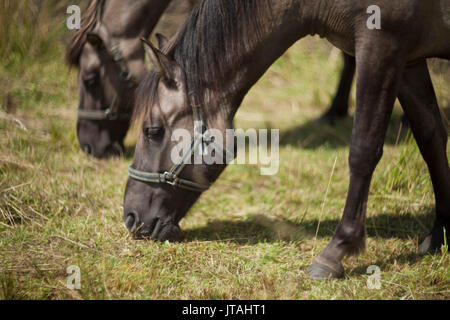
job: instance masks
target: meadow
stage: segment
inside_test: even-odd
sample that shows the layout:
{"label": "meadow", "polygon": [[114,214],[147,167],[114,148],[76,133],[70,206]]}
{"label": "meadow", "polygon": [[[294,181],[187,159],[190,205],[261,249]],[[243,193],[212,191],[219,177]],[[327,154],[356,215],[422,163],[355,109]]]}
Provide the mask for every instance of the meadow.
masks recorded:
{"label": "meadow", "polygon": [[[77,70],[68,68],[64,61],[64,52],[70,33],[65,26],[65,9],[70,1],[20,1],[2,0],[0,4],[0,200],[0,299],[448,299],[450,295],[450,257],[446,246],[439,255],[417,255],[418,244],[428,232],[434,220],[434,195],[426,166],[409,132],[400,126],[402,111],[397,102],[386,140],[383,157],[374,174],[367,210],[367,250],[358,257],[347,258],[344,263],[347,273],[345,279],[326,282],[315,282],[308,279],[305,270],[331,238],[343,211],[349,178],[348,149],[353,117],[338,121],[335,127],[314,122],[327,108],[334,93],[342,64],[339,51],[323,40],[311,37],[300,41],[278,60],[248,94],[237,115],[235,123],[236,128],[265,128],[280,129],[280,169],[276,176],[261,176],[259,165],[230,165],[212,188],[206,192],[180,223],[186,239],[180,243],[138,241],[131,238],[123,223],[122,205],[128,165],[132,162],[138,126],[134,127],[126,138],[127,151],[123,157],[98,161],[81,152],[76,138]],[[430,59],[433,80],[444,120],[448,129],[450,112],[450,63]],[[81,290],[70,290],[66,287],[67,267],[77,265],[81,271]],[[379,266],[381,285],[379,289],[369,289],[367,268],[372,265]],[[166,33],[167,16],[156,29]],[[356,103],[352,90],[351,115]]]}

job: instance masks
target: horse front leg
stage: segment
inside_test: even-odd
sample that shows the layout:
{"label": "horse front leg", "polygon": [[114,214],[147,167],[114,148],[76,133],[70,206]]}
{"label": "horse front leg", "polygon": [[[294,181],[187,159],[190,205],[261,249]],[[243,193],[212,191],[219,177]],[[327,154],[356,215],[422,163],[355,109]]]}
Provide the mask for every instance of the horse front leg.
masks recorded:
{"label": "horse front leg", "polygon": [[[357,67],[357,103],[351,141],[349,157],[350,175],[350,181],[347,198],[342,218],[331,241],[317,257],[307,271],[310,277],[315,280],[333,278],[340,278],[344,276],[344,270],[341,261],[346,255],[355,255],[365,248],[365,230],[366,208],[371,180],[375,168],[382,156],[385,136],[395,100],[404,63],[399,63],[398,54],[393,55],[389,59],[381,53],[368,50],[361,50],[362,54],[356,55]],[[379,47],[386,47],[380,44]]]}

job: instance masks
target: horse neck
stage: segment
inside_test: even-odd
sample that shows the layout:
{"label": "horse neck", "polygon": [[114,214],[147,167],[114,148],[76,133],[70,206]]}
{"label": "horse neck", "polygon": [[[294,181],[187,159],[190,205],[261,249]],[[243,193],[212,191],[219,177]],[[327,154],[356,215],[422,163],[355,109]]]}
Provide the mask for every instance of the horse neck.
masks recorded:
{"label": "horse neck", "polygon": [[224,79],[219,91],[212,94],[208,91],[208,96],[216,96],[216,101],[210,101],[209,105],[216,106],[217,110],[213,110],[210,114],[215,114],[231,126],[234,117],[243,99],[252,86],[256,83],[272,64],[290,47],[298,40],[310,34],[319,34],[324,37],[330,30],[334,30],[336,26],[330,16],[332,16],[333,6],[332,1],[326,0],[269,0],[270,10],[264,20],[268,22],[257,42],[251,41],[252,45],[239,60],[241,64],[237,66],[229,66],[231,70],[236,70],[229,79]]}
{"label": "horse neck", "polygon": [[111,37],[118,46],[128,66],[131,75],[139,82],[144,76],[146,71],[145,64],[145,53],[140,38],[148,38],[166,7],[170,1],[166,0],[113,0],[106,2],[103,10],[102,23],[108,28]]}
{"label": "horse neck", "polygon": [[106,2],[103,11],[102,21],[108,28],[111,33],[111,36],[117,39],[138,39],[141,37],[148,37],[156,25],[161,15],[168,5],[170,1],[166,0],[113,0]]}

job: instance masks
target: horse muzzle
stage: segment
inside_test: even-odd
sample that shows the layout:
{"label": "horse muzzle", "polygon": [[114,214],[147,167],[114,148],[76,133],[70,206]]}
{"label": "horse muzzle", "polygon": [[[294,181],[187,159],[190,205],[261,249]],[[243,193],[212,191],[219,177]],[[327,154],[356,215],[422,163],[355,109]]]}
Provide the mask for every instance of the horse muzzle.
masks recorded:
{"label": "horse muzzle", "polygon": [[135,239],[147,239],[161,242],[166,241],[176,242],[182,240],[182,234],[181,230],[178,225],[171,222],[164,222],[162,218],[154,218],[149,224],[145,224],[141,222],[137,214],[132,212],[128,214],[125,220],[125,225]]}

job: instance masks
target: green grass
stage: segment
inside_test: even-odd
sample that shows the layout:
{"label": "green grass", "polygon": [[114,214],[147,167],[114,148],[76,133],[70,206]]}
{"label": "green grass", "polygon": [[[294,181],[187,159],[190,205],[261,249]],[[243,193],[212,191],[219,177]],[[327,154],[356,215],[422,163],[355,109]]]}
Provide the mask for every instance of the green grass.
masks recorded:
{"label": "green grass", "polygon": [[[178,244],[131,240],[122,220],[122,200],[130,158],[101,161],[88,158],[78,148],[75,131],[77,97],[76,70],[69,71],[63,62],[63,44],[54,40],[45,51],[13,51],[21,58],[2,60],[0,67],[0,200],[0,298],[5,299],[286,299],[448,299],[450,295],[450,258],[445,248],[440,255],[420,257],[416,254],[419,240],[426,235],[434,219],[434,204],[432,188],[425,165],[414,141],[398,135],[400,112],[397,105],[387,138],[384,156],[374,175],[367,211],[368,248],[361,256],[344,260],[347,273],[345,280],[326,282],[311,282],[305,273],[306,268],[331,238],[344,206],[348,181],[348,144],[352,123],[352,118],[339,122],[337,127],[316,126],[312,123],[327,107],[335,88],[341,63],[338,54],[325,42],[311,38],[297,44],[272,67],[248,95],[235,119],[238,128],[277,128],[281,129],[280,170],[276,176],[262,177],[257,166],[229,166],[217,182],[190,211],[181,224],[187,240]],[[450,70],[446,64],[433,62],[433,77],[442,109],[447,112],[450,105]],[[81,291],[71,291],[66,288],[66,267],[77,264],[81,270]],[[372,264],[381,268],[381,290],[369,290],[366,269]],[[135,132],[131,132],[126,141],[130,147],[135,140]],[[60,38],[63,31],[58,30],[53,37]],[[35,41],[47,41],[45,34]]]}

